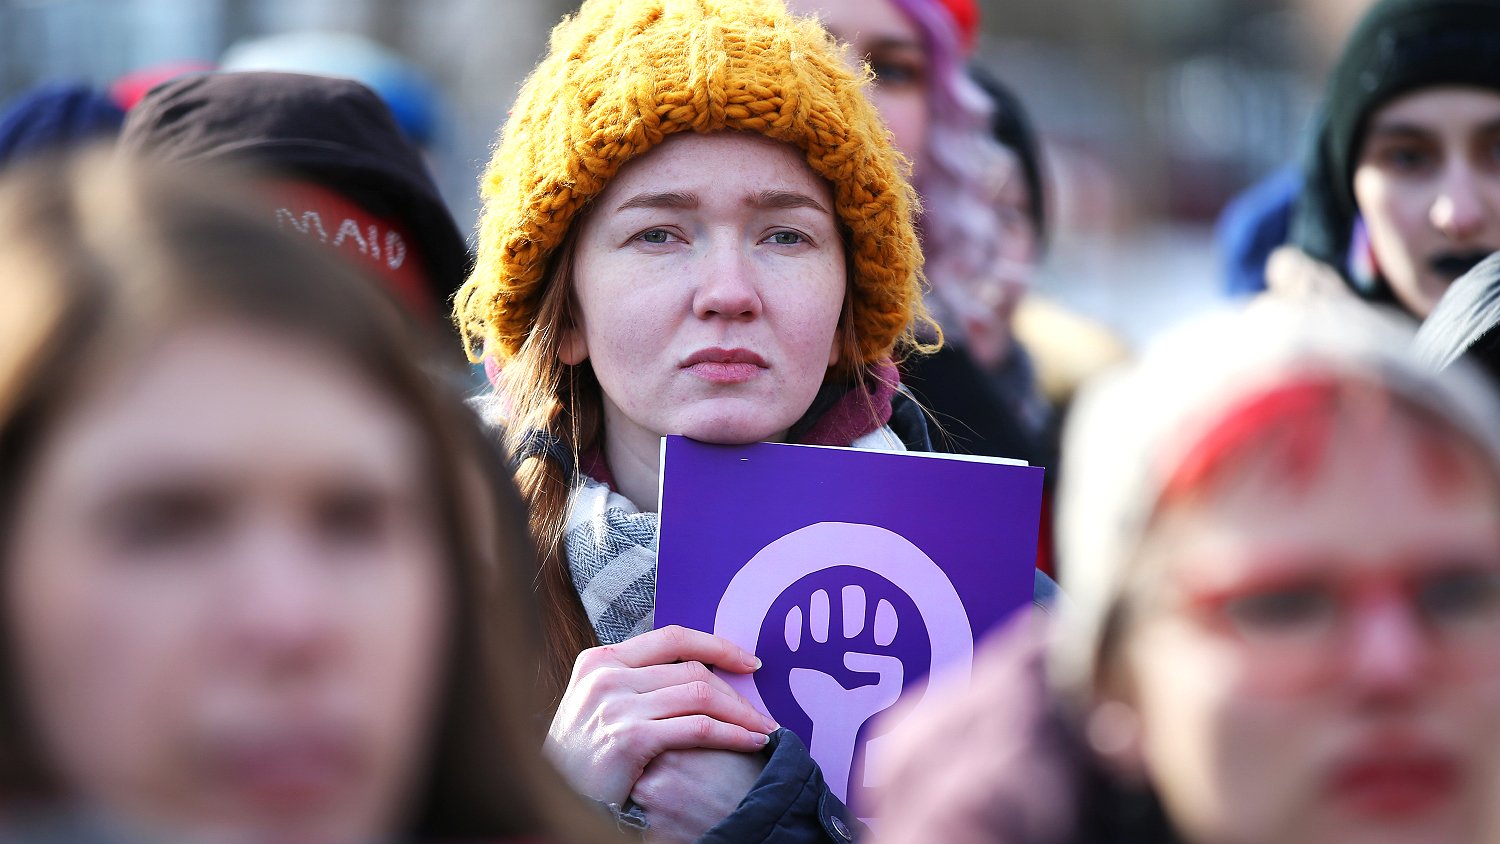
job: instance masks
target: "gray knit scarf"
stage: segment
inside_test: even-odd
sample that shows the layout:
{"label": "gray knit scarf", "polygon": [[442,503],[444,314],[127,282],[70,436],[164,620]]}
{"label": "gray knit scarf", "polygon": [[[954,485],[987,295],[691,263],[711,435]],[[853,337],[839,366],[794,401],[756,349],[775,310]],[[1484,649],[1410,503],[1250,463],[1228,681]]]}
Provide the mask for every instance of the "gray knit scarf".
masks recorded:
{"label": "gray knit scarf", "polygon": [[653,628],[657,545],[659,520],[656,513],[643,513],[624,496],[611,491],[606,484],[585,476],[571,494],[564,538],[570,573],[587,615],[602,644],[616,644]]}

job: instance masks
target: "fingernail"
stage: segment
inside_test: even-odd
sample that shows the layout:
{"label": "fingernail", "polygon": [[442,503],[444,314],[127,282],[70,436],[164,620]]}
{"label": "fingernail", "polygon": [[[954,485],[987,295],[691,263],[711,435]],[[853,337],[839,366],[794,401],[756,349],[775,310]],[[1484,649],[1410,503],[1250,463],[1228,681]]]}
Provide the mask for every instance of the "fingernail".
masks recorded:
{"label": "fingernail", "polygon": [[765,722],[768,726],[769,730],[773,732],[781,727],[774,719],[769,717],[765,717]]}
{"label": "fingernail", "polygon": [[754,670],[759,670],[763,664],[762,660],[753,656],[749,656],[749,660],[752,664]]}
{"label": "fingernail", "polygon": [[763,746],[769,742],[769,735],[756,734],[756,739],[757,743]]}

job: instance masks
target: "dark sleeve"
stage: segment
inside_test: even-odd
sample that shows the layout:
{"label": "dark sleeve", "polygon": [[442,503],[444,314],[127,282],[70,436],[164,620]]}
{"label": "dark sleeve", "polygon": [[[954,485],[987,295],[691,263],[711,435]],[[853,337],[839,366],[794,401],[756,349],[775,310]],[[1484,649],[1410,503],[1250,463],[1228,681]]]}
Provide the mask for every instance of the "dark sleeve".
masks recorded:
{"label": "dark sleeve", "polygon": [[905,392],[898,390],[892,400],[892,414],[888,424],[910,452],[930,452],[934,449],[927,422],[926,414],[920,404]]}
{"label": "dark sleeve", "polygon": [[810,756],[803,742],[792,731],[782,728],[771,735],[767,751],[771,756],[760,777],[733,813],[698,839],[699,844],[847,844],[865,832],[865,827],[853,819],[845,806],[829,789],[817,764]]}

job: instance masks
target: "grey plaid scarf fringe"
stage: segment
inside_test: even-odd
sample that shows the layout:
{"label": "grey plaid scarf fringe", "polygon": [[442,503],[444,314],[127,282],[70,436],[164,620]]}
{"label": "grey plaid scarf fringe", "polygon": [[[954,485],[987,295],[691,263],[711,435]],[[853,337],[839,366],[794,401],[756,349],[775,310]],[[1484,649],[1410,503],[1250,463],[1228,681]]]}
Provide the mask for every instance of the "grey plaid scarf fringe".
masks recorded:
{"label": "grey plaid scarf fringe", "polygon": [[641,513],[628,499],[587,476],[572,492],[564,538],[570,572],[588,617],[602,644],[616,644],[653,628],[658,527],[657,513]]}

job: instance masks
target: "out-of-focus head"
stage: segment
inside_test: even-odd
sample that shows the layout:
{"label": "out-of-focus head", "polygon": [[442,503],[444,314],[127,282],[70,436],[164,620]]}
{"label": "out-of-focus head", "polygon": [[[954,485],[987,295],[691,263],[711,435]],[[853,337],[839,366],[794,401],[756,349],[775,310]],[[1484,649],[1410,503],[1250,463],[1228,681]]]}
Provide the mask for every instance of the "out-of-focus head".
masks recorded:
{"label": "out-of-focus head", "polygon": [[313,31],[296,31],[242,40],[230,46],[221,58],[220,66],[224,71],[239,72],[275,71],[355,80],[375,91],[389,107],[402,131],[415,143],[425,147],[431,144],[436,131],[438,98],[437,92],[419,69],[406,59],[370,38],[347,32]]}
{"label": "out-of-focus head", "polygon": [[1424,89],[1399,98],[1381,107],[1371,118],[1354,175],[1354,190],[1368,242],[1372,264],[1400,303],[1419,318],[1426,318],[1452,282],[1500,247],[1500,89],[1455,86]]}
{"label": "out-of-focus head", "polygon": [[1012,212],[1026,187],[1014,153],[995,139],[992,120],[999,105],[969,76],[966,63],[978,32],[978,7],[961,0],[792,0],[789,4],[797,13],[816,15],[836,38],[849,44],[852,55],[866,61],[875,81],[871,98],[889,125],[895,144],[913,165],[913,179],[924,200],[921,225],[932,293],[928,302],[945,331],[956,340],[983,345],[991,335],[1005,338],[998,346],[1001,355],[1008,344],[1008,312],[1025,288],[1034,237],[1012,231]]}
{"label": "out-of-focus head", "polygon": [[124,109],[108,96],[80,83],[54,83],[40,86],[27,92],[8,104],[0,116],[0,166],[7,166],[39,154],[52,154],[112,139],[119,131],[125,117]]}
{"label": "out-of-focus head", "polygon": [[118,142],[123,153],[182,164],[225,163],[256,168],[271,176],[265,196],[277,224],[339,250],[394,290],[413,313],[438,323],[446,313],[448,296],[462,283],[471,265],[466,243],[440,195],[421,154],[398,127],[390,109],[374,91],[350,79],[272,72],[223,72],[186,75],[153,89],[129,114]]}
{"label": "out-of-focus head", "polygon": [[1185,839],[1198,842],[1480,841],[1500,772],[1500,430],[1500,411],[1477,373],[1461,369],[1434,375],[1404,353],[1410,336],[1382,316],[1352,305],[1303,308],[1264,302],[1246,311],[1205,320],[1151,349],[1136,367],[1088,391],[1076,406],[1066,439],[1060,530],[1064,584],[1078,604],[1055,644],[1054,676],[1077,704],[1090,742],[1123,776],[1148,783]]}
{"label": "out-of-focus head", "polygon": [[102,156],[20,169],[0,189],[0,477],[0,760],[0,791],[76,818],[99,818],[148,837],[330,841],[541,834],[565,837],[589,818],[568,819],[561,784],[539,760],[532,720],[537,652],[521,600],[528,550],[521,506],[465,409],[422,367],[426,354],[389,298],[325,249],[279,231],[258,208],[230,198],[250,188],[203,173],[172,174]]}
{"label": "out-of-focus head", "polygon": [[1020,177],[1008,180],[1002,195],[1001,211],[1004,228],[1009,238],[1017,243],[1005,249],[1016,261],[1035,262],[1039,260],[1047,233],[1047,203],[1042,144],[1025,106],[1015,92],[993,74],[976,67],[971,72],[977,83],[995,103],[992,130],[997,140],[1015,154]]}
{"label": "out-of-focus head", "polygon": [[1448,285],[1500,245],[1500,29],[1500,3],[1495,0],[1383,0],[1367,13],[1351,36],[1329,80],[1316,135],[1304,166],[1306,185],[1293,226],[1292,240],[1310,255],[1338,269],[1360,294],[1375,299],[1392,298],[1420,319],[1425,318]]}

